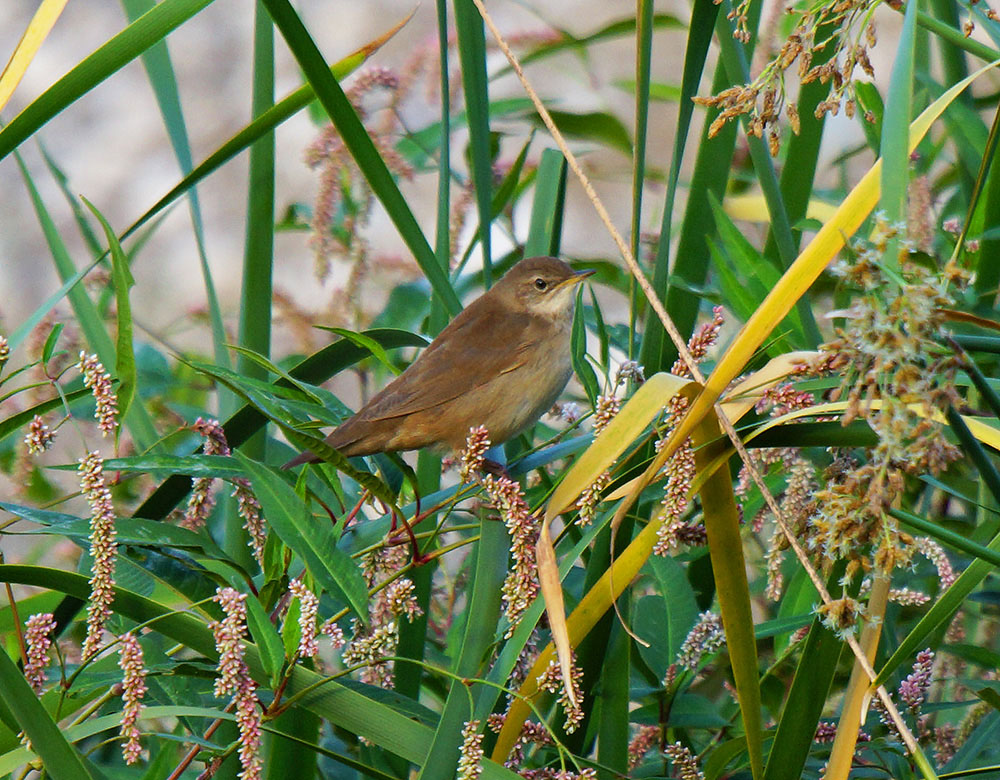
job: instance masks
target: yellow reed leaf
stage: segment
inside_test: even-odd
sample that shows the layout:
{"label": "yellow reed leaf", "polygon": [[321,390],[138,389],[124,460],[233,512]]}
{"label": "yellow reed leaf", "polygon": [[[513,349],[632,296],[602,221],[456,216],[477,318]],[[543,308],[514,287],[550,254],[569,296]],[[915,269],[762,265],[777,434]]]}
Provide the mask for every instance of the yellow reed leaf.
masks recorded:
{"label": "yellow reed leaf", "polygon": [[43,0],[29,24],[0,76],[0,111],[5,107],[28,67],[69,0]]}

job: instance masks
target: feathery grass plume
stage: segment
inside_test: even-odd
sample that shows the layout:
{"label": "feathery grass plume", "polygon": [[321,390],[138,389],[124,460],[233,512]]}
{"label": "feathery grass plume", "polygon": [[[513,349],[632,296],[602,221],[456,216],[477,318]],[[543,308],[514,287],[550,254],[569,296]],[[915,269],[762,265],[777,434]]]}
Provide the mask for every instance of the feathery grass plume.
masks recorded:
{"label": "feathery grass plume", "polygon": [[49,652],[53,643],[51,636],[57,625],[52,613],[37,613],[30,616],[26,622],[24,635],[27,657],[23,672],[25,677],[37,695],[42,694],[46,680],[46,669],[49,663]]}
{"label": "feathery grass plume", "polygon": [[297,652],[301,658],[312,658],[318,653],[317,634],[317,624],[316,620],[319,602],[318,597],[306,587],[300,577],[289,582],[289,592],[299,600],[298,624],[300,631],[300,638]]}
{"label": "feathery grass plume", "polygon": [[845,638],[854,632],[860,618],[864,616],[866,611],[860,602],[850,596],[842,596],[841,598],[833,600],[828,604],[822,604],[817,607],[816,611],[824,625],[840,637]]}
{"label": "feathery grass plume", "polygon": [[[788,98],[786,87],[787,72],[795,63],[799,82],[802,86],[815,81],[830,85],[826,98],[818,104],[815,113],[818,119],[828,113],[836,115],[843,105],[847,117],[853,117],[857,110],[855,75],[857,68],[872,79],[875,75],[868,53],[877,45],[877,33],[871,13],[878,4],[872,0],[825,0],[798,10],[789,7],[789,13],[798,14],[794,26],[779,49],[751,82],[730,87],[713,96],[693,98],[697,103],[718,108],[720,113],[709,128],[709,137],[713,137],[731,120],[744,114],[749,116],[748,135],[766,139],[772,156],[779,152],[780,136],[777,128],[783,109],[793,133],[798,134],[800,121],[797,104]],[[745,43],[750,40],[747,14],[751,0],[739,0],[728,14],[728,20],[736,22],[733,38]],[[830,51],[829,59],[822,64],[813,65],[813,60]],[[872,122],[876,119],[870,112],[865,112],[865,120]]]}
{"label": "feathery grass plume", "polygon": [[217,698],[233,697],[239,734],[238,741],[238,753],[242,769],[239,776],[242,780],[261,780],[262,761],[259,754],[261,741],[261,717],[256,696],[256,684],[250,675],[244,659],[244,651],[242,640],[246,632],[246,594],[229,587],[218,589],[213,599],[223,609],[224,617],[220,622],[213,621],[210,625],[219,655],[218,674],[214,687],[214,693]]}
{"label": "feathery grass plume", "polygon": [[115,520],[111,493],[106,484],[103,472],[103,460],[99,452],[93,451],[80,460],[78,471],[82,491],[90,507],[90,553],[92,560],[91,592],[87,610],[87,633],[83,648],[84,660],[98,652],[105,623],[111,614],[111,605],[114,599],[115,556],[117,551]]}
{"label": "feathery grass plume", "polygon": [[24,441],[29,455],[38,455],[51,447],[55,439],[55,434],[44,421],[42,417],[36,414],[29,424],[28,433],[24,436]]}
{"label": "feathery grass plume", "polygon": [[853,260],[838,262],[832,270],[847,283],[863,291],[854,302],[846,329],[837,329],[833,340],[822,346],[824,368],[836,370],[843,378],[835,394],[846,397],[845,425],[858,417],[866,421],[879,438],[862,465],[840,459],[834,471],[828,470],[826,487],[815,494],[812,513],[803,531],[805,544],[826,563],[841,558],[848,560],[848,575],[877,571],[887,576],[898,566],[908,565],[916,549],[915,541],[887,511],[902,493],[908,476],[937,475],[960,456],[960,450],[949,442],[935,417],[961,401],[955,382],[960,366],[958,357],[944,343],[946,318],[941,310],[953,304],[952,287],[964,284],[966,273],[948,263],[941,271],[927,269],[904,251],[898,255],[899,271],[886,275],[883,259],[899,242],[905,249],[909,243],[902,228],[877,215],[870,242],[855,242]]}
{"label": "feathery grass plume", "polygon": [[103,365],[98,359],[97,354],[90,354],[80,351],[78,367],[83,376],[85,386],[91,390],[96,403],[94,416],[104,437],[114,433],[117,426],[117,397],[112,388],[112,382],[110,374],[106,372]]}
{"label": "feathery grass plume", "polygon": [[140,738],[141,734],[136,724],[142,710],[142,701],[147,689],[145,681],[146,672],[143,651],[135,635],[130,632],[122,636],[119,651],[119,665],[123,673],[122,690],[123,708],[120,735],[123,741],[122,749],[124,761],[130,765],[138,762],[141,752]]}
{"label": "feathery grass plume", "polygon": [[478,780],[482,770],[482,760],[484,756],[482,745],[484,734],[479,732],[480,720],[473,719],[465,723],[462,730],[463,740],[459,750],[459,759],[457,769],[457,780]]}

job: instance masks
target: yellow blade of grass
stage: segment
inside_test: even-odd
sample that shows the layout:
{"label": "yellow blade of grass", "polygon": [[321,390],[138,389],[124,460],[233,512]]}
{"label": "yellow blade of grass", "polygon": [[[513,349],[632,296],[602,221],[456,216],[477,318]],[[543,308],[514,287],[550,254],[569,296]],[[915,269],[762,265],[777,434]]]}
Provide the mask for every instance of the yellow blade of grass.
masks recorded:
{"label": "yellow blade of grass", "polygon": [[[727,196],[724,201],[723,207],[726,214],[732,219],[752,222],[765,223],[770,221],[770,213],[763,193],[755,192],[753,193]],[[836,211],[835,205],[813,198],[808,203],[805,217],[823,222],[832,219]]]}
{"label": "yellow blade of grass", "polygon": [[[797,351],[780,355],[772,359],[762,368],[750,374],[733,386],[722,400],[721,405],[729,420],[734,424],[753,408],[767,390],[775,386],[793,372],[796,366],[813,358],[817,353],[810,351]],[[620,486],[604,497],[604,501],[614,501],[628,496],[642,477],[638,477]],[[728,450],[724,455],[727,460],[732,454],[732,450]],[[708,473],[700,475],[707,478]]]}
{"label": "yellow blade of grass", "polygon": [[[863,724],[871,698],[868,676],[859,663],[855,661],[846,691],[836,734],[825,774],[826,780],[846,780],[852,766],[859,728]],[[874,577],[868,604],[868,619],[861,633],[860,645],[869,662],[873,664],[879,640],[890,589],[890,580],[886,577]]]}
{"label": "yellow blade of grass", "polygon": [[[739,705],[743,720],[752,774],[755,779],[763,774],[763,753],[760,686],[754,624],[742,544],[739,514],[729,469],[717,469],[705,480],[699,492],[716,590]],[[695,460],[699,472],[713,461],[709,443],[719,438],[721,432],[717,418],[709,414],[694,432]]]}
{"label": "yellow blade of grass", "polygon": [[69,0],[43,0],[29,24],[0,76],[0,111],[5,107],[28,67]]}
{"label": "yellow blade of grass", "polygon": [[697,385],[688,378],[683,378],[667,373],[659,373],[650,377],[644,382],[588,448],[576,461],[553,493],[546,507],[545,520],[551,521],[574,502],[603,472],[607,470],[634,440],[640,435],[674,395],[686,391],[692,395],[697,391]]}

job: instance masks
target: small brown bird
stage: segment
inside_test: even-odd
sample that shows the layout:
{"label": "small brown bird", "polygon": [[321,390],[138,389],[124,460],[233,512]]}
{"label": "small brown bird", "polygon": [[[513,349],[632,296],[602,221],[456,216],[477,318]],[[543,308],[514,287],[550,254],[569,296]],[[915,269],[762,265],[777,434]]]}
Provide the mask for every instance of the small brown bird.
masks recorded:
{"label": "small brown bird", "polygon": [[[489,290],[469,305],[436,337],[415,362],[324,440],[347,457],[431,447],[461,451],[465,446],[470,427],[485,425],[494,444],[505,442],[531,425],[554,403],[572,375],[570,339],[576,285],[595,272],[575,273],[569,265],[553,257],[532,257],[519,262]],[[319,459],[307,451],[291,460],[285,468]]]}

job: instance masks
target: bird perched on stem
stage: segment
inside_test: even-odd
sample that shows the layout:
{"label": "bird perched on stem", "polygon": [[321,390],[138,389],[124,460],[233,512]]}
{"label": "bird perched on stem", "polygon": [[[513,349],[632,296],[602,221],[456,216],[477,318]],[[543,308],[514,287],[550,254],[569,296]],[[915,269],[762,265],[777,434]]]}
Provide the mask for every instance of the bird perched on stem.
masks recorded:
{"label": "bird perched on stem", "polygon": [[[324,440],[347,457],[431,447],[462,451],[471,427],[483,425],[494,443],[503,443],[533,424],[555,401],[572,375],[570,340],[576,285],[595,272],[575,272],[569,265],[553,257],[531,257],[518,262],[493,287],[469,305],[433,340],[416,361]],[[289,461],[286,468],[319,459],[307,451]]]}

